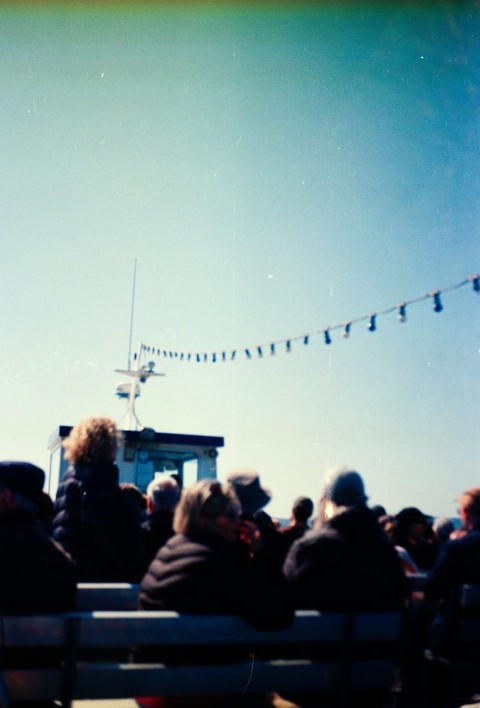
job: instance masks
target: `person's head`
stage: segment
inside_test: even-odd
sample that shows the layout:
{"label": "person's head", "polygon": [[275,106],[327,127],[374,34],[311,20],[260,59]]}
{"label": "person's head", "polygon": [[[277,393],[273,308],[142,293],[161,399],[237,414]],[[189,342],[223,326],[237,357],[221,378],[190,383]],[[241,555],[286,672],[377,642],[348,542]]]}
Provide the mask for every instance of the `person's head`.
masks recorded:
{"label": "person's head", "polygon": [[43,492],[43,487],[45,480],[45,475],[42,469],[28,462],[6,461],[0,462],[0,514],[13,509],[21,509],[30,513],[33,515],[37,514]]}
{"label": "person's head", "polygon": [[425,536],[429,527],[429,521],[425,514],[419,509],[415,507],[405,507],[396,515],[397,533],[401,536],[409,536],[415,539],[419,539]]}
{"label": "person's head", "polygon": [[306,523],[313,513],[314,507],[313,501],[309,498],[301,496],[296,499],[293,505],[292,510],[292,516],[295,521],[301,523]]}
{"label": "person's head", "polygon": [[180,492],[183,488],[183,482],[182,475],[178,473],[172,473],[168,475],[175,481],[176,481],[180,490]]}
{"label": "person's head", "polygon": [[157,511],[164,511],[173,512],[179,502],[181,490],[176,480],[170,476],[160,476],[153,479],[149,484],[147,488],[147,511],[149,515]]}
{"label": "person's head", "polygon": [[128,482],[124,482],[119,485],[122,493],[128,500],[135,512],[141,517],[145,513],[147,505],[146,497],[139,488],[135,484]]}
{"label": "person's head", "polygon": [[464,529],[468,531],[480,528],[480,487],[475,487],[465,492],[459,497],[458,502],[459,506],[458,511]]}
{"label": "person's head", "polygon": [[432,529],[436,537],[440,543],[447,541],[454,530],[455,526],[452,519],[446,517],[444,518],[436,518],[432,526]]}
{"label": "person's head", "polygon": [[384,530],[388,537],[390,541],[394,542],[395,531],[396,527],[396,521],[394,516],[388,514],[384,514],[377,519],[380,525]]}
{"label": "person's head", "polygon": [[65,458],[73,464],[82,463],[86,464],[101,463],[108,464],[114,462],[121,435],[114,421],[107,417],[93,416],[83,420],[76,425],[62,444],[65,451]]}
{"label": "person's head", "polygon": [[274,523],[272,517],[264,511],[260,510],[254,514],[253,519],[258,529],[262,532],[275,532],[276,528]]}
{"label": "person's head", "polygon": [[239,469],[230,473],[227,478],[227,482],[235,493],[241,505],[242,514],[249,515],[253,515],[268,504],[271,499],[271,492],[261,487],[259,474],[255,471],[247,469]]}
{"label": "person's head", "polygon": [[365,508],[368,498],[366,495],[363,480],[359,473],[351,468],[346,466],[336,466],[328,470],[325,476],[324,483],[324,488],[320,502],[320,508],[319,523],[329,519],[344,510],[350,508]]}
{"label": "person's head", "polygon": [[206,530],[212,531],[230,540],[236,540],[239,526],[241,507],[233,489],[228,485],[223,485],[214,480],[202,480],[183,489],[180,500],[175,511],[173,523],[174,532],[190,536]]}
{"label": "person's head", "polygon": [[388,515],[387,514],[386,510],[383,505],[377,504],[378,505],[374,505],[370,508],[372,512],[379,521],[381,517]]}

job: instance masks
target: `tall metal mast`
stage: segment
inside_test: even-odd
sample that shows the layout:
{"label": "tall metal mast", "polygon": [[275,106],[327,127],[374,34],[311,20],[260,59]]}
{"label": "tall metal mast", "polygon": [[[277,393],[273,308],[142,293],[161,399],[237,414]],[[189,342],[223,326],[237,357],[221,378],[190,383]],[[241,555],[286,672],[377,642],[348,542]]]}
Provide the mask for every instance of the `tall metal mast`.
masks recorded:
{"label": "tall metal mast", "polygon": [[130,322],[129,345],[127,369],[115,369],[115,372],[124,374],[134,379],[130,382],[117,385],[116,394],[121,398],[127,399],[127,407],[119,423],[127,416],[128,430],[137,430],[143,427],[135,412],[135,400],[140,394],[140,383],[145,383],[151,376],[163,376],[166,374],[154,372],[155,362],[151,361],[145,364],[141,365],[142,354],[146,351],[146,347],[141,342],[135,355],[136,366],[132,370],[131,363],[132,337],[133,332],[134,312],[136,281],[136,272],[137,260],[135,257],[134,266],[131,307]]}
{"label": "tall metal mast", "polygon": [[131,309],[130,324],[129,345],[128,356],[127,369],[130,370],[131,368],[131,360],[132,338],[133,332],[134,310],[135,299],[136,279],[136,274],[137,260],[135,257],[134,262],[133,282],[132,291]]}

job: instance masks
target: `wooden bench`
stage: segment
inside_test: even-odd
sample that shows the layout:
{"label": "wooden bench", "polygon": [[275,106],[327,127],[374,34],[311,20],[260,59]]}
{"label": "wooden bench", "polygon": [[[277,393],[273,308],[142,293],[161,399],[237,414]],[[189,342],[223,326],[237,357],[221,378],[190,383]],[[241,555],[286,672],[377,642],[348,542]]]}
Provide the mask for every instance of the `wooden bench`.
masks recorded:
{"label": "wooden bench", "polygon": [[[466,585],[462,586],[460,598],[460,609],[458,623],[458,629],[456,638],[459,648],[459,653],[468,659],[470,657],[476,664],[478,668],[478,675],[480,676],[480,586],[472,585]],[[480,689],[480,679],[479,680],[479,691]]]}
{"label": "wooden bench", "polygon": [[424,653],[424,664],[421,668],[422,675],[426,677],[430,703],[439,708],[456,708],[461,705],[471,702],[471,697],[480,692],[480,586],[465,585],[460,588],[452,588],[452,611],[446,613],[442,631],[445,637],[443,648],[427,649]]}
{"label": "wooden bench", "polygon": [[463,585],[461,595],[461,606],[464,608],[475,608],[480,610],[480,586],[467,584]]}
{"label": "wooden bench", "polygon": [[79,611],[110,610],[136,610],[139,593],[139,585],[126,583],[77,583],[76,608]]}
{"label": "wooden bench", "polygon": [[[140,695],[253,694],[258,693],[319,691],[332,697],[338,706],[350,707],[352,694],[376,690],[388,691],[394,676],[397,640],[401,621],[401,613],[367,613],[353,614],[298,611],[291,627],[278,631],[261,631],[232,616],[182,615],[175,612],[101,611],[39,616],[4,616],[0,618],[0,628],[4,657],[12,650],[22,650],[22,662],[3,669],[4,686],[10,698],[18,700],[57,699],[64,708],[70,707],[72,699],[129,698]],[[131,646],[154,647],[159,656],[175,647],[181,647],[183,657],[195,648],[201,650],[201,661],[194,665],[185,660],[172,663],[131,663],[128,659]],[[63,658],[52,665],[32,666],[32,657],[39,648],[44,655],[47,649],[60,651]],[[230,662],[227,655],[233,650],[238,655]],[[118,659],[119,650],[124,656]]]}
{"label": "wooden bench", "polygon": [[407,582],[408,588],[410,593],[422,593],[422,595],[424,591],[428,575],[428,573],[420,573],[411,574],[407,575]]}

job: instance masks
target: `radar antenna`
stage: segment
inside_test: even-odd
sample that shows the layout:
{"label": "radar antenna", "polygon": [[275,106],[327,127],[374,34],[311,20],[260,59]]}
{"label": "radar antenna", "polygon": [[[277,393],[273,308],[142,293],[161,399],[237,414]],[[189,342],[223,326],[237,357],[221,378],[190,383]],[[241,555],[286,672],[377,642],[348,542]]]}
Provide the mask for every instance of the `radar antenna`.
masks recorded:
{"label": "radar antenna", "polygon": [[[140,384],[144,384],[150,377],[165,376],[165,373],[154,373],[155,361],[150,361],[145,364],[141,365],[141,355],[145,350],[145,346],[140,344],[138,352],[134,357],[137,363],[136,369],[115,369],[115,372],[123,374],[132,378],[132,382],[121,383],[117,385],[116,394],[121,398],[127,399],[127,408],[119,423],[127,416],[127,420],[128,430],[136,430],[144,428],[135,412],[135,400],[140,394]],[[132,427],[133,421],[135,421],[134,427]]]}

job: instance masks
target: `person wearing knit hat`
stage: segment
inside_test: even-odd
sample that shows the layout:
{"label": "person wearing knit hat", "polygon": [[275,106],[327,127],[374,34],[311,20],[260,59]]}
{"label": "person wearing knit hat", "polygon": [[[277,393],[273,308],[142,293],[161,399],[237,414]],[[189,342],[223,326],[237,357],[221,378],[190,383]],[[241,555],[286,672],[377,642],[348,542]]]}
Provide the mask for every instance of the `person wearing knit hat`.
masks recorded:
{"label": "person wearing knit hat", "polygon": [[324,488],[323,497],[326,501],[330,501],[339,506],[362,506],[366,504],[368,498],[366,495],[363,480],[358,472],[346,466],[334,467],[327,471],[324,482]]}
{"label": "person wearing knit hat", "polygon": [[38,510],[42,498],[45,475],[42,469],[28,462],[16,461],[0,461],[0,566],[2,570],[0,577],[0,614],[66,611],[75,609],[76,581],[76,567],[71,558],[46,534],[38,517]]}
{"label": "person wearing knit hat", "polygon": [[315,609],[327,611],[356,611],[401,609],[405,595],[405,579],[400,559],[384,533],[372,511],[368,508],[364,482],[360,474],[354,468],[343,466],[331,468],[325,475],[319,506],[319,514],[313,529],[307,532],[291,546],[282,569],[290,583],[297,609]]}
{"label": "person wearing knit hat", "polygon": [[[295,609],[314,609],[324,612],[399,611],[403,610],[406,594],[406,581],[400,559],[374,515],[368,507],[363,479],[357,471],[349,467],[336,467],[329,470],[325,476],[319,503],[319,513],[313,529],[307,532],[291,546],[283,566],[283,572],[288,582]],[[313,691],[306,694],[282,694],[284,698],[300,705],[322,705],[324,699]]]}
{"label": "person wearing knit hat", "polygon": [[35,505],[39,504],[45,480],[45,475],[42,469],[28,462],[12,461],[0,461],[0,489],[5,488],[16,494]]}

